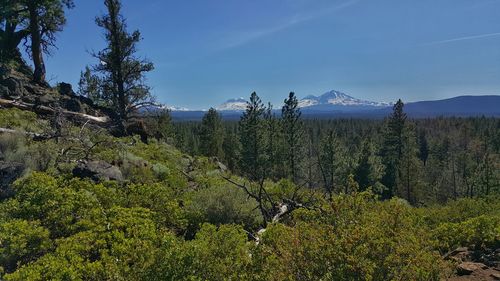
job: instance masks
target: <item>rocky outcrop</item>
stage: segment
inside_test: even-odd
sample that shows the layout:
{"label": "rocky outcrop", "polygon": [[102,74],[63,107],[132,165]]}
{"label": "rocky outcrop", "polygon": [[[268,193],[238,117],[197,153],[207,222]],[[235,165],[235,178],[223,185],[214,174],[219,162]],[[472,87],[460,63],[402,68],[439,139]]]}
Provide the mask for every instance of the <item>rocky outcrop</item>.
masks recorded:
{"label": "rocky outcrop", "polygon": [[452,281],[465,280],[500,280],[500,249],[487,249],[473,250],[466,247],[461,247],[452,251],[445,256],[446,259],[453,261],[456,265],[456,269],[455,276],[448,279]]}
{"label": "rocky outcrop", "polygon": [[71,112],[95,116],[109,116],[115,114],[93,104],[91,100],[85,97],[77,95],[73,90],[71,84],[65,83],[61,83],[55,88],[48,87],[47,85],[40,85],[32,82],[31,77],[18,71],[10,69],[4,66],[0,65],[0,99],[2,99],[21,104],[29,104],[35,107],[46,107],[54,109],[59,108]]}
{"label": "rocky outcrop", "polygon": [[486,264],[471,262],[461,262],[457,267],[457,271],[458,275],[462,276],[463,275],[470,275],[474,272],[481,270],[489,269],[488,268],[488,266],[484,265]]}
{"label": "rocky outcrop", "polygon": [[74,177],[84,178],[88,178],[96,182],[108,181],[112,180],[117,181],[123,181],[123,177],[122,173],[119,168],[108,163],[103,161],[80,161],[77,165],[72,172]]}

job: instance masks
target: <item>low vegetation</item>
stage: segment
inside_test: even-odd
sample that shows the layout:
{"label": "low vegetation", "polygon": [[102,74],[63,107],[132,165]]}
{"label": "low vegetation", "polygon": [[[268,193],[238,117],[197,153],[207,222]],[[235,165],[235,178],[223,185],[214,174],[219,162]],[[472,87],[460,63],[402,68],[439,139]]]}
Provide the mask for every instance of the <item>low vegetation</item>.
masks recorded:
{"label": "low vegetation", "polygon": [[[500,241],[500,199],[494,195],[461,199],[427,207],[413,207],[404,200],[396,198],[383,201],[370,189],[358,191],[352,177],[352,192],[335,194],[330,199],[322,189],[298,188],[291,180],[265,181],[262,188],[272,199],[262,204],[271,211],[270,202],[287,202],[295,192],[295,201],[303,204],[277,220],[265,222],[256,199],[251,197],[238,185],[246,185],[251,193],[260,187],[242,178],[233,176],[213,158],[187,156],[163,141],[151,141],[148,145],[134,138],[118,138],[100,135],[107,145],[98,145],[89,158],[116,163],[124,173],[124,180],[99,182],[74,177],[71,173],[79,154],[61,161],[60,149],[76,144],[63,138],[58,141],[52,139],[36,142],[21,135],[15,143],[27,151],[38,151],[42,145],[47,151],[42,158],[49,166],[26,169],[24,176],[13,183],[14,195],[0,202],[0,262],[3,280],[332,280],[439,280],[452,272],[452,263],[442,256],[459,246],[474,248],[498,248]],[[3,125],[22,130],[33,117],[15,110],[2,110],[3,114],[21,116],[14,122],[2,117]],[[3,153],[12,149],[2,138]],[[34,153],[32,161],[42,161]]]}
{"label": "low vegetation", "polygon": [[[45,81],[46,73],[43,54],[48,52],[65,23],[65,10],[75,6],[71,0],[0,1],[0,280],[20,280],[323,280],[443,280],[455,273],[455,252],[470,255],[470,260],[482,259],[491,268],[499,265],[500,231],[500,120],[491,118],[409,120],[404,112],[404,103],[399,99],[387,120],[303,120],[295,93],[290,93],[278,115],[253,92],[239,123],[224,122],[213,108],[200,123],[173,123],[168,111],[158,110],[148,113],[142,109],[155,105],[144,75],[153,69],[153,63],[135,56],[141,36],[138,31],[129,33],[119,0],[104,0],[108,12],[97,19],[97,24],[103,28],[107,47],[94,55],[100,62],[82,73],[78,96],[67,83],[52,88]],[[35,66],[32,71],[20,58],[19,44],[24,40]]]}

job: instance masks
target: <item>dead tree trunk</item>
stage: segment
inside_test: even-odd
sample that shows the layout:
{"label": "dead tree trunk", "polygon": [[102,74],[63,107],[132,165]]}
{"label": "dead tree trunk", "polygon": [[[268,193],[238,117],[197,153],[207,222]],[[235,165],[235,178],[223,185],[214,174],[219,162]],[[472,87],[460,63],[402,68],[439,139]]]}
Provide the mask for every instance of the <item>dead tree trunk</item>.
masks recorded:
{"label": "dead tree trunk", "polygon": [[[47,106],[40,106],[28,103],[17,101],[2,99],[0,99],[0,106],[5,107],[11,108],[15,108],[32,111],[38,114],[47,115],[51,115],[56,114],[57,110]],[[84,121],[88,121],[100,124],[108,124],[110,121],[108,117],[106,116],[99,117],[77,112],[75,112],[64,110],[60,110],[62,114],[74,119]]]}

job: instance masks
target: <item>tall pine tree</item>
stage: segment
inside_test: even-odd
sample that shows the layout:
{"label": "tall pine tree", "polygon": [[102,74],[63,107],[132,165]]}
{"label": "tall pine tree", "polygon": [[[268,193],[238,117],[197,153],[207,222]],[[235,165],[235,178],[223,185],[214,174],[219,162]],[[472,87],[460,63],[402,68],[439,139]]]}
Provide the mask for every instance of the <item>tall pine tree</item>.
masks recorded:
{"label": "tall pine tree", "polygon": [[354,173],[354,178],[359,185],[361,190],[365,190],[370,187],[376,192],[380,192],[383,190],[379,190],[380,186],[379,182],[381,179],[383,174],[384,168],[381,162],[381,158],[376,155],[373,147],[373,143],[369,140],[365,140],[362,145],[359,161]]}
{"label": "tall pine tree", "polygon": [[223,148],[224,136],[225,135],[223,126],[221,118],[218,112],[214,108],[210,108],[208,112],[203,116],[200,132],[200,151],[204,156],[213,157],[218,157],[218,159],[222,160],[224,156]]}
{"label": "tall pine tree", "polygon": [[265,127],[266,139],[266,153],[268,158],[267,173],[268,177],[274,180],[278,180],[282,178],[284,174],[283,160],[282,153],[283,148],[282,143],[282,137],[281,123],[276,117],[273,111],[272,105],[269,103],[267,108],[264,113],[264,123]]}
{"label": "tall pine tree", "polygon": [[404,138],[404,131],[407,117],[403,110],[404,108],[404,103],[399,99],[393,108],[393,111],[388,120],[387,123],[382,151],[383,162],[386,168],[385,173],[382,179],[382,182],[386,188],[382,195],[385,200],[394,196],[400,176],[400,165],[403,154]]}
{"label": "tall pine tree", "polygon": [[263,180],[266,176],[268,158],[266,154],[266,148],[265,127],[264,116],[265,108],[261,100],[255,92],[253,92],[250,97],[247,107],[240,120],[239,125],[240,129],[241,155],[241,165],[240,165],[242,173],[247,176],[252,180],[256,181]]}
{"label": "tall pine tree", "polygon": [[121,13],[121,2],[118,0],[105,0],[105,6],[107,7],[108,13],[96,19],[96,24],[104,29],[104,35],[107,42],[107,48],[93,55],[101,62],[98,65],[94,66],[94,70],[101,75],[102,99],[107,100],[110,108],[116,112],[116,120],[123,134],[125,134],[126,124],[132,114],[136,112],[139,108],[153,104],[153,97],[150,92],[150,88],[145,83],[145,73],[153,70],[153,65],[150,61],[136,57],[137,45],[141,39],[140,32],[136,30],[130,34],[127,30],[127,25],[125,20]]}
{"label": "tall pine tree", "polygon": [[284,142],[284,158],[287,170],[286,176],[288,177],[297,183],[300,178],[302,171],[302,162],[304,155],[304,132],[303,123],[301,119],[301,113],[295,93],[291,92],[288,98],[284,100],[284,105],[282,109],[282,131]]}

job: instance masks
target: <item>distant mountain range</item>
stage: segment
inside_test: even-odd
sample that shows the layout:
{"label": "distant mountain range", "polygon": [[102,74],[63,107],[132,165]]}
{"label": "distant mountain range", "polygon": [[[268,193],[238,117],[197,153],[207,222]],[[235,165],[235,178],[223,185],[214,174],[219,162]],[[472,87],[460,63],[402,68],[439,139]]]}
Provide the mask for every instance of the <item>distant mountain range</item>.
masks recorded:
{"label": "distant mountain range", "polygon": [[[392,108],[392,103],[362,100],[348,95],[339,91],[332,90],[319,96],[309,95],[299,101],[299,105],[305,117],[334,118],[339,117],[353,118],[357,117],[364,118],[382,118],[391,112]],[[500,117],[500,95],[487,95],[483,96],[460,96],[441,100],[412,102],[405,104],[405,111],[409,116],[414,117],[457,116],[493,116]],[[226,118],[238,118],[246,108],[247,100],[243,98],[235,98],[227,101],[215,108]],[[172,112],[173,118],[186,119],[199,119],[204,114],[204,110],[191,110],[184,108],[168,107]]]}
{"label": "distant mountain range", "polygon": [[221,111],[243,111],[246,109],[247,105],[247,100],[241,97],[240,98],[232,99],[230,99],[224,103],[215,108],[216,110]]}
{"label": "distant mountain range", "polygon": [[[332,90],[320,96],[309,95],[299,101],[299,107],[309,110],[326,111],[345,111],[349,112],[352,111],[373,110],[391,106],[390,103],[377,102],[358,99],[338,91]],[[236,99],[231,99],[215,108],[219,111],[245,111],[247,100],[243,98],[238,98]]]}
{"label": "distant mountain range", "polygon": [[[413,102],[405,105],[404,109],[410,116],[419,117],[446,116],[493,116],[500,117],[500,95],[486,95],[484,96],[460,96],[452,98],[440,100]],[[385,110],[386,112],[390,111],[390,108]]]}
{"label": "distant mountain range", "polygon": [[299,101],[299,107],[303,108],[307,108],[309,110],[341,110],[346,111],[369,110],[386,107],[392,105],[388,103],[369,101],[363,100],[355,98],[344,93],[337,91],[333,90],[320,96],[316,96],[312,95],[306,97]]}

